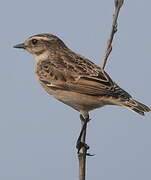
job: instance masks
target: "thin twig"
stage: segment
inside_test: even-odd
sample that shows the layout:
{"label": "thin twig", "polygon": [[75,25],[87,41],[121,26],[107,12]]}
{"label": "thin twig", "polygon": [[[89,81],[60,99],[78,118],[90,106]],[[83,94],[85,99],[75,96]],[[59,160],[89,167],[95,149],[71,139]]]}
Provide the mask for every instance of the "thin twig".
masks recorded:
{"label": "thin twig", "polygon": [[124,0],[114,0],[115,6],[115,10],[113,16],[112,27],[110,35],[108,40],[107,41],[106,49],[105,49],[102,61],[103,62],[102,69],[104,69],[106,65],[107,61],[108,58],[112,50],[112,44],[114,36],[117,31],[117,21],[120,10],[124,2]]}

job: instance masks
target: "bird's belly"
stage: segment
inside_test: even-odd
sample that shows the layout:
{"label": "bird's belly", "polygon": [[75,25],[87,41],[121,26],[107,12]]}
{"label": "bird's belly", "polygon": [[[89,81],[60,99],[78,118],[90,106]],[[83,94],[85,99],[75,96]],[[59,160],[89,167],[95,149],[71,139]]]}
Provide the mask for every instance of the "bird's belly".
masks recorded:
{"label": "bird's belly", "polygon": [[68,91],[58,90],[57,93],[53,94],[54,97],[65,104],[66,104],[79,111],[81,110],[88,111],[101,107],[105,105],[105,102],[100,100],[100,98],[93,96],[86,95],[78,93]]}
{"label": "bird's belly", "polygon": [[51,95],[53,95],[53,97],[67,105],[68,105],[78,111],[82,111],[80,110],[86,111],[90,111],[94,109],[98,108],[110,103],[105,101],[103,98],[104,97],[96,96],[92,96],[69,91],[57,89],[46,86],[44,83],[40,83],[45,90]]}

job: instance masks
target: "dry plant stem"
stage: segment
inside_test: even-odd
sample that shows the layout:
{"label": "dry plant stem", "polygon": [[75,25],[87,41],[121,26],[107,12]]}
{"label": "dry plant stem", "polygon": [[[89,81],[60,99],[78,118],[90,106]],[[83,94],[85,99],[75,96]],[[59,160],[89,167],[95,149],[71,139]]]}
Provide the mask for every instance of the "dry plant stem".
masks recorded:
{"label": "dry plant stem", "polygon": [[108,58],[112,50],[112,44],[114,36],[117,31],[117,21],[120,10],[123,4],[124,0],[114,0],[115,4],[115,10],[113,16],[112,27],[110,35],[108,41],[107,39],[107,43],[103,57],[103,61],[102,59],[103,62],[102,69],[104,69],[106,65],[107,61]]}
{"label": "dry plant stem", "polygon": [[[108,39],[106,48],[104,53],[103,60],[103,64],[102,68],[104,69],[106,65],[107,60],[112,50],[112,42],[115,34],[117,30],[117,21],[120,10],[121,6],[122,7],[124,0],[114,0],[115,4],[115,11],[113,17],[112,28],[109,39]],[[84,147],[82,147],[79,152],[78,156],[79,162],[79,180],[85,180],[86,174],[86,163],[87,149]],[[85,144],[86,137],[87,123],[84,129],[83,133],[81,137],[81,142]],[[82,128],[84,124],[84,122],[82,119],[81,122]]]}
{"label": "dry plant stem", "polygon": [[[79,152],[78,156],[79,162],[79,180],[85,180],[86,172],[86,159],[87,149],[84,147],[82,147]],[[87,125],[86,125],[82,135],[81,138],[81,142],[85,143],[86,137],[86,133]],[[80,127],[83,127],[84,121],[81,120],[81,124],[82,126]]]}

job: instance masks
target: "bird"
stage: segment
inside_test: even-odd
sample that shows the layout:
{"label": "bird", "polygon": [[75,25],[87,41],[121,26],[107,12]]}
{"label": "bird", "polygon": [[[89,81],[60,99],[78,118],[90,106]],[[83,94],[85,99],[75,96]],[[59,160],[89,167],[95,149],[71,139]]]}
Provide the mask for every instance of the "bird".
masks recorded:
{"label": "bird", "polygon": [[84,119],[89,119],[89,111],[102,107],[106,105],[116,105],[125,107],[141,115],[143,115],[147,112],[151,111],[149,107],[133,99],[131,95],[114,82],[110,76],[100,67],[88,59],[74,52],[58,37],[52,34],[39,34],[28,37],[23,43],[15,45],[14,48],[20,48],[26,50],[34,56],[36,64],[35,71],[36,77],[44,89],[51,95],[58,100],[80,112],[80,113]]}

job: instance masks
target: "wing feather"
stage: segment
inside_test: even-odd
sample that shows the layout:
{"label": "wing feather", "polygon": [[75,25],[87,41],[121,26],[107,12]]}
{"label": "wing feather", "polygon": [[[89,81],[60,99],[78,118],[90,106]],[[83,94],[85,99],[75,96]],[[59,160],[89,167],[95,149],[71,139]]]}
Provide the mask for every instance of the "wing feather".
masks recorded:
{"label": "wing feather", "polygon": [[40,68],[37,71],[39,79],[39,80],[49,88],[59,89],[63,90],[72,91],[83,94],[94,96],[111,96],[116,98],[129,99],[131,96],[117,85],[112,80],[108,74],[103,70],[97,66],[94,68],[95,73],[92,72],[92,68],[91,67],[91,71],[87,71],[90,73],[85,74],[84,72],[84,74],[72,71],[75,68],[67,68],[71,66],[72,65],[68,66],[66,63],[66,68],[63,67],[63,59],[60,64],[59,62],[56,66],[55,62],[49,60],[49,61],[42,62],[38,67]]}

